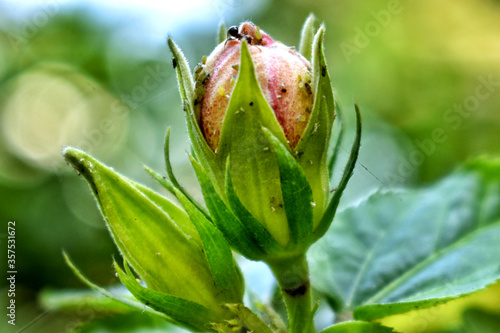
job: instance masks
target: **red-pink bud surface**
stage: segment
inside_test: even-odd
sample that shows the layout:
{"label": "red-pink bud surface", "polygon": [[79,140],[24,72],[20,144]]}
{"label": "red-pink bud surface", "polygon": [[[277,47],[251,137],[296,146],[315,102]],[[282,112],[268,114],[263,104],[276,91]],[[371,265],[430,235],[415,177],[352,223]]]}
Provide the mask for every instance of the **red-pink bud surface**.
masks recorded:
{"label": "red-pink bud surface", "polygon": [[195,105],[199,107],[201,127],[205,137],[212,150],[217,151],[223,121],[234,86],[236,82],[239,68],[241,43],[244,39],[248,44],[255,68],[257,79],[264,95],[272,109],[291,147],[295,147],[299,141],[308,123],[314,100],[312,82],[311,66],[308,60],[301,55],[294,49],[274,40],[252,23],[246,22],[241,24],[238,30],[233,29],[225,42],[219,44],[207,59],[205,64],[201,64],[195,71],[196,89],[196,96]]}

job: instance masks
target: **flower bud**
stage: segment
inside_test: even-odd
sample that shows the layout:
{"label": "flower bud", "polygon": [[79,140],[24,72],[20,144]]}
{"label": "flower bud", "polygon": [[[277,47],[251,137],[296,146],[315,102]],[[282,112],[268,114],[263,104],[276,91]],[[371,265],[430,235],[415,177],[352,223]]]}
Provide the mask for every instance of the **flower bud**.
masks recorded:
{"label": "flower bud", "polygon": [[194,156],[192,160],[212,221],[224,235],[234,250],[253,260],[261,260],[271,263],[287,258],[303,256],[310,245],[324,233],[330,224],[342,192],[352,172],[359,147],[359,134],[337,192],[329,189],[329,178],[335,155],[328,161],[329,147],[335,114],[335,105],[332,88],[323,50],[324,26],[315,31],[313,15],[307,21],[302,32],[299,52],[276,41],[249,21],[229,29],[226,38],[196,67],[192,77],[187,61],[175,43],[169,38],[169,46],[172,51]]}
{"label": "flower bud", "polygon": [[307,125],[314,102],[311,66],[308,60],[298,53],[295,49],[275,41],[251,22],[245,22],[240,25],[239,30],[235,27],[230,28],[228,34],[229,38],[218,46],[211,54],[195,71],[196,90],[195,103],[199,109],[202,130],[206,139],[212,150],[217,151],[223,121],[236,80],[239,68],[241,43],[246,40],[253,60],[259,85],[267,101],[271,107],[290,145],[293,149],[299,141]]}
{"label": "flower bud", "polygon": [[[243,294],[243,280],[226,241],[220,232],[178,192],[178,198],[185,208],[186,212],[166,198],[145,187],[127,179],[85,153],[76,149],[68,147],[64,151],[65,158],[87,181],[97,201],[114,240],[127,263],[124,265],[125,271],[116,266],[120,280],[139,301],[196,331],[208,331],[213,323],[223,322],[234,317],[224,304],[242,303]],[[147,288],[139,284],[127,264],[132,266],[137,274],[146,284]]]}

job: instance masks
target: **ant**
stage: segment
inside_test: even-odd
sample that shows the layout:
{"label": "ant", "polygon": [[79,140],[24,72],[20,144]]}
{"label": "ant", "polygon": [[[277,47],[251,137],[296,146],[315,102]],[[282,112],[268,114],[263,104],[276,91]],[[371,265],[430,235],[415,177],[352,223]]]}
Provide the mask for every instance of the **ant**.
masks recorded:
{"label": "ant", "polygon": [[251,44],[253,43],[253,37],[240,33],[239,30],[238,26],[232,26],[228,29],[227,36],[227,40],[233,40],[237,39],[238,40],[242,40],[244,37],[248,43]]}

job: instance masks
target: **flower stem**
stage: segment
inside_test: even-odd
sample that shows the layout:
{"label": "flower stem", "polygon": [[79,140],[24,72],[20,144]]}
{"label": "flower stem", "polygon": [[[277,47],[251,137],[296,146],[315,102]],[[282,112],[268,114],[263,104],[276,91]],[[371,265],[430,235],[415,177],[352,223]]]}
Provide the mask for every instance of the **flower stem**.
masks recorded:
{"label": "flower stem", "polygon": [[312,293],[310,285],[307,261],[304,255],[296,257],[288,258],[268,263],[276,278],[280,287],[283,298],[287,309],[289,324],[289,333],[315,333],[312,315]]}

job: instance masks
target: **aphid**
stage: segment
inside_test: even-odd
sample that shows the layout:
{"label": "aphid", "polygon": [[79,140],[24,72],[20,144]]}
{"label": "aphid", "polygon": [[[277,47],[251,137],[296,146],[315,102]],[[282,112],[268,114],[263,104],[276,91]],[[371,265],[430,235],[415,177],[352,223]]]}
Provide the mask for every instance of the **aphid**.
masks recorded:
{"label": "aphid", "polygon": [[312,94],[312,89],[309,83],[305,83],[305,85],[304,85],[306,89],[309,94]]}
{"label": "aphid", "polygon": [[201,64],[199,64],[195,67],[194,72],[194,79],[197,80],[198,80],[199,77],[202,72],[203,68],[203,65]]}
{"label": "aphid", "polygon": [[206,74],[203,78],[201,82],[202,82],[202,85],[206,85],[211,74],[210,73],[206,73]]}
{"label": "aphid", "polygon": [[236,75],[233,75],[230,81],[230,85],[233,86],[235,84],[236,80]]}
{"label": "aphid", "polygon": [[176,58],[173,57],[172,60],[173,69],[176,69],[177,65],[177,61]]}
{"label": "aphid", "polygon": [[221,85],[218,89],[218,92],[221,97],[225,95],[225,88],[222,86]]}
{"label": "aphid", "polygon": [[306,121],[306,117],[304,115],[300,115],[296,117],[296,123],[304,122]]}
{"label": "aphid", "polygon": [[260,31],[260,29],[261,28],[257,27],[255,32],[255,36],[259,42],[260,41],[262,40],[262,35]]}

